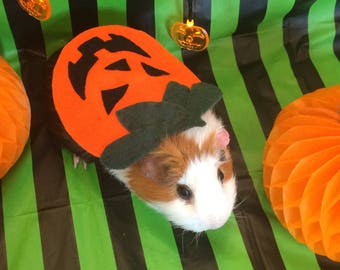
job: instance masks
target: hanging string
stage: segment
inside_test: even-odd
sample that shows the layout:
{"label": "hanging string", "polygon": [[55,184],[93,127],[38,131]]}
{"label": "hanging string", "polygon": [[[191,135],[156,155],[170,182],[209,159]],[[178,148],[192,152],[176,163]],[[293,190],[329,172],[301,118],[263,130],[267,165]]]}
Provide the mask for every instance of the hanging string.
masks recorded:
{"label": "hanging string", "polygon": [[193,0],[189,0],[187,1],[188,3],[188,14],[187,19],[191,21],[192,19],[193,21]]}

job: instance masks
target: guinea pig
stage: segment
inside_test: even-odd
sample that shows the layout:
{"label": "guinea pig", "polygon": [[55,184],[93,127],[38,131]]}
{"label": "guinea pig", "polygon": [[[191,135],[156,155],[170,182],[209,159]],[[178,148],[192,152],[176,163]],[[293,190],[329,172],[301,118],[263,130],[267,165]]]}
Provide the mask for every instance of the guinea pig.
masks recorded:
{"label": "guinea pig", "polygon": [[215,86],[202,82],[182,63],[165,49],[162,45],[142,31],[120,26],[104,26],[82,32],[49,58],[46,80],[46,99],[50,112],[50,129],[60,142],[83,160],[88,162],[95,161],[106,167],[108,172],[114,175],[132,191],[152,207],[162,213],[175,225],[194,232],[200,232],[221,227],[230,216],[234,206],[236,194],[236,187],[231,158],[228,148],[229,136],[220,119],[210,110],[222,97],[222,91]]}
{"label": "guinea pig", "polygon": [[231,156],[228,148],[229,136],[222,123],[210,109],[201,117],[207,124],[202,127],[194,127],[174,135],[165,138],[158,147],[132,165],[124,169],[108,169],[109,173],[114,175],[139,197],[145,201],[150,206],[166,216],[174,225],[193,232],[200,232],[221,227],[227,221],[231,214],[234,206],[236,195],[236,183],[233,171]]}

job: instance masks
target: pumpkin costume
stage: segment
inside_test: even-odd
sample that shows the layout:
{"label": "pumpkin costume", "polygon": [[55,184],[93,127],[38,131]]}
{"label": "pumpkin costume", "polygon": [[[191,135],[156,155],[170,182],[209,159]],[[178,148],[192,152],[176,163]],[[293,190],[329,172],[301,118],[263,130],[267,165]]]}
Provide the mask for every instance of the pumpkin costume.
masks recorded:
{"label": "pumpkin costume", "polygon": [[83,32],[70,41],[61,51],[55,62],[51,59],[53,66],[52,88],[53,104],[63,127],[74,142],[91,155],[102,160],[107,167],[117,169],[127,167],[157,146],[164,137],[195,126],[202,126],[206,124],[200,119],[201,115],[215,104],[221,97],[221,91],[214,86],[203,83],[188,69],[154,39],[145,33],[125,26],[112,25],[93,28]]}

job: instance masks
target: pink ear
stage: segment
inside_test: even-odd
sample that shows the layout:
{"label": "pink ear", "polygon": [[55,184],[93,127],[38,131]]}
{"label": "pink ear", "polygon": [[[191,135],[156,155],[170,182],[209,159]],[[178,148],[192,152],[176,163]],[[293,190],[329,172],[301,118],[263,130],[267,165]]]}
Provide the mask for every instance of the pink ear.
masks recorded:
{"label": "pink ear", "polygon": [[217,131],[216,138],[218,147],[223,148],[227,147],[230,141],[230,137],[229,134],[226,129],[222,128],[221,128]]}

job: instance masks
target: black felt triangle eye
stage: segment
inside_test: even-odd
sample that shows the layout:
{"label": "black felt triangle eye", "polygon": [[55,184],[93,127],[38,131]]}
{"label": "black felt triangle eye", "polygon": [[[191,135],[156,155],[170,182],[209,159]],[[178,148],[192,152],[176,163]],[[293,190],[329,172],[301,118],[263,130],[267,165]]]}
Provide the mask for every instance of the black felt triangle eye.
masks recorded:
{"label": "black felt triangle eye", "polygon": [[158,69],[147,64],[143,63],[142,64],[143,68],[148,75],[155,77],[166,75],[169,75],[169,73],[160,69]]}
{"label": "black felt triangle eye", "polygon": [[128,87],[128,84],[112,89],[104,90],[101,92],[102,96],[103,103],[107,114],[110,114],[113,109],[118,102],[124,95]]}
{"label": "black felt triangle eye", "polygon": [[106,70],[116,70],[125,71],[129,71],[131,70],[126,60],[127,59],[122,59],[120,60],[115,62],[105,67]]}

